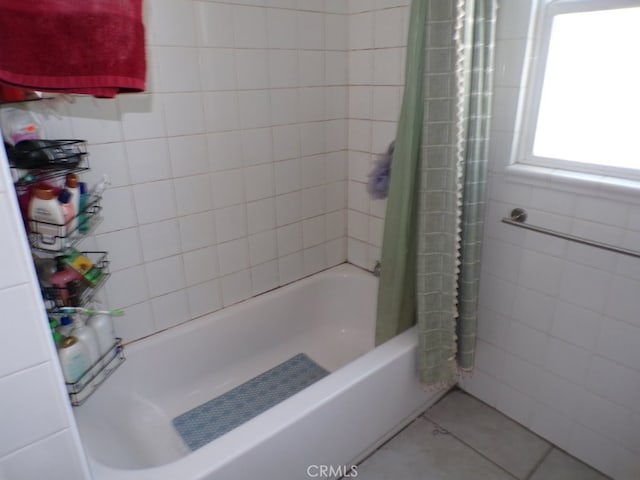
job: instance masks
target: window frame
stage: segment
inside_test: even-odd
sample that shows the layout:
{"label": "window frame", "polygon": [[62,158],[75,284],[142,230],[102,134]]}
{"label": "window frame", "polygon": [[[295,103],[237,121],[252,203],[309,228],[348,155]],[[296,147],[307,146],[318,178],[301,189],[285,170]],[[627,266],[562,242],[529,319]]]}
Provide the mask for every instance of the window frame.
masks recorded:
{"label": "window frame", "polygon": [[519,130],[517,156],[513,163],[517,165],[548,168],[550,169],[636,180],[640,181],[640,163],[637,169],[616,166],[612,166],[533,155],[533,149],[543,87],[554,17],[561,14],[640,7],[640,0],[538,0],[532,27],[532,33],[529,37],[529,49],[523,75],[525,92],[519,120],[520,125],[515,128]]}

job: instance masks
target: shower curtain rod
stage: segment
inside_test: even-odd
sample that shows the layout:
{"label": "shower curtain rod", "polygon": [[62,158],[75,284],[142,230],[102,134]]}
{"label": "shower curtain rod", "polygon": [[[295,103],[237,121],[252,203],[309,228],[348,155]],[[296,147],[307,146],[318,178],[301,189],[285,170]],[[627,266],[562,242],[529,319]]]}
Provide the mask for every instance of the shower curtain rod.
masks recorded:
{"label": "shower curtain rod", "polygon": [[527,214],[525,210],[521,208],[516,208],[511,211],[510,217],[503,217],[501,222],[511,225],[548,235],[578,243],[613,252],[637,258],[640,258],[640,252],[588,239],[538,226],[532,225],[525,223],[527,218]]}

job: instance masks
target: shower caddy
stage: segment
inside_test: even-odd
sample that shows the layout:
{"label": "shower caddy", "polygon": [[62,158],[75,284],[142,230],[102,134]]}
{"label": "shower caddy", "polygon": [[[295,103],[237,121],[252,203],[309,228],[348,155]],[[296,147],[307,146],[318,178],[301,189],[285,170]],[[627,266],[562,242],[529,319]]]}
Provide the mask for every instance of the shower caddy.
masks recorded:
{"label": "shower caddy", "polygon": [[[22,158],[49,158],[50,165],[32,167],[15,161],[15,155],[12,162],[12,152],[8,152],[15,187],[19,201],[31,186],[46,180],[54,181],[65,178],[72,173],[78,173],[89,170],[86,142],[82,140],[57,140],[38,145],[34,144],[32,150],[27,152]],[[87,192],[87,200],[81,211],[77,212],[74,218],[64,224],[51,223],[32,220],[23,209],[23,215],[29,243],[35,258],[36,254],[46,253],[50,257],[67,253],[92,232],[102,219],[101,212],[102,191]],[[98,280],[90,285],[83,281],[80,288],[73,296],[73,305],[69,305],[70,297],[67,287],[60,288],[41,284],[41,291],[48,316],[56,318],[69,314],[64,307],[88,307],[95,295],[104,284],[109,276],[109,264],[107,251],[81,251],[81,255],[89,260],[99,272]],[[84,372],[76,382],[65,384],[73,407],[81,405],[125,360],[124,351],[121,338],[116,337],[112,347]],[[43,229],[53,233],[55,244],[61,247],[56,250],[41,248],[43,242],[42,233]],[[70,224],[75,224],[75,228],[69,231]]]}

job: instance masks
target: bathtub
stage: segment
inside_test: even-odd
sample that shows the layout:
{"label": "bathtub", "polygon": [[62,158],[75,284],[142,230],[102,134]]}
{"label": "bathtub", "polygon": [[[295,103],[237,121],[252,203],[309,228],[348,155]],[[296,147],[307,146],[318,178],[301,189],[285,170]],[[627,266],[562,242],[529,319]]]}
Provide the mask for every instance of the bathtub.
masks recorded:
{"label": "bathtub", "polygon": [[[216,480],[333,478],[345,473],[353,475],[351,468],[438,399],[444,392],[424,391],[415,378],[416,337],[413,328],[374,349],[374,332],[377,279],[367,271],[345,264],[131,344],[124,350],[128,360],[83,406],[74,409],[78,427],[94,479],[125,480]],[[173,418],[241,384],[299,353],[304,353],[331,373],[312,385],[192,453],[172,427]]]}

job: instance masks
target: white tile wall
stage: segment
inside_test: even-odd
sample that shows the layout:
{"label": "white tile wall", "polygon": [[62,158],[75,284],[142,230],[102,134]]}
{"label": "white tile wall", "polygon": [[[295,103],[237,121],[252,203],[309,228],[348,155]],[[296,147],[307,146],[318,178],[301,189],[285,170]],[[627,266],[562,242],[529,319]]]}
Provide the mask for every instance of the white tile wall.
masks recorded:
{"label": "white tile wall", "polygon": [[528,209],[530,222],[602,241],[637,248],[639,226],[636,220],[639,203],[633,197],[620,200],[605,199],[575,187],[571,192],[553,185],[510,183],[505,177],[514,135],[516,99],[519,92],[530,2],[506,2],[499,10],[495,107],[497,117],[493,124],[490,171],[490,203],[487,214],[481,285],[479,336],[476,372],[462,383],[464,388],[579,458],[617,479],[638,478],[640,452],[637,445],[640,377],[640,325],[637,319],[640,262],[501,224],[499,220],[517,205]]}
{"label": "white tile wall", "polygon": [[350,262],[371,270],[379,258],[382,239],[383,223],[386,201],[372,199],[366,191],[366,182],[378,154],[385,152],[389,144],[395,137],[396,124],[400,110],[404,78],[404,61],[407,31],[407,21],[410,2],[406,0],[370,2],[351,0],[349,4],[351,14],[348,18],[349,63],[348,136],[349,157],[348,188],[348,258]]}
{"label": "white tile wall", "polygon": [[[142,318],[119,322],[118,331],[127,342],[215,310],[346,260],[347,155],[347,83],[349,64],[348,12],[342,2],[307,1],[229,2],[182,0],[177,3],[154,0],[145,5],[150,82],[150,88],[143,94],[120,96],[116,102],[83,98],[63,108],[61,119],[52,119],[46,126],[59,136],[88,139],[93,171],[84,178],[94,184],[106,172],[113,181],[103,200],[105,218],[91,242],[112,254],[112,278],[102,295],[109,306],[135,312]],[[177,301],[170,310],[163,309],[170,299]],[[204,293],[208,288],[217,289],[208,299]]]}

